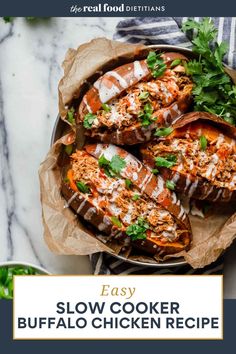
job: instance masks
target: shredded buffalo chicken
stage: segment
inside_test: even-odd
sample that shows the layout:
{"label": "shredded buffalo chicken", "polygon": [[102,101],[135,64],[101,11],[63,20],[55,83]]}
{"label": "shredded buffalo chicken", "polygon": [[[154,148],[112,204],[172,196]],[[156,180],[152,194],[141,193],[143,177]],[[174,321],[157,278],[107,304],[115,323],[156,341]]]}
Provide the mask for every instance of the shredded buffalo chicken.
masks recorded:
{"label": "shredded buffalo chicken", "polygon": [[78,151],[71,156],[74,180],[82,182],[88,186],[90,190],[90,196],[94,204],[110,216],[114,216],[118,218],[124,227],[136,222],[139,217],[143,218],[150,224],[150,236],[161,240],[163,243],[177,240],[183,231],[178,229],[178,226],[171,214],[160,206],[151,201],[135,187],[126,188],[125,179],[119,178],[108,177],[98,165],[98,160],[82,151]]}

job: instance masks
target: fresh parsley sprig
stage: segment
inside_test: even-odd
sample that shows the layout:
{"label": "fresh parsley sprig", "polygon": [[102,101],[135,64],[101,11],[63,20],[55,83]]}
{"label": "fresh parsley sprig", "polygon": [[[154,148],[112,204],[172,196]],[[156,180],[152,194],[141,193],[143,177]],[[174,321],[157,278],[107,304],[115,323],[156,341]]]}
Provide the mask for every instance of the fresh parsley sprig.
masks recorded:
{"label": "fresh parsley sprig", "polygon": [[110,161],[103,155],[99,158],[98,162],[99,166],[104,169],[105,174],[110,177],[115,177],[119,176],[121,171],[126,165],[126,164],[125,160],[118,155],[114,155]]}
{"label": "fresh parsley sprig", "polygon": [[194,59],[185,64],[187,74],[191,76],[194,84],[194,87],[192,92],[194,100],[194,111],[206,111],[220,116],[226,121],[232,124],[236,125],[236,86],[232,83],[230,78],[224,71],[223,59],[228,49],[228,44],[225,42],[217,43],[217,30],[210,18],[205,18],[200,22],[190,19],[183,24],[182,29],[185,32],[192,31],[193,35],[192,41],[193,45],[193,52],[199,56],[199,60]]}
{"label": "fresh parsley sprig", "polygon": [[164,157],[159,156],[155,158],[155,163],[157,167],[163,167],[170,168],[174,166],[176,164],[177,160],[177,156],[175,155],[170,154]]}
{"label": "fresh parsley sprig", "polygon": [[151,104],[152,103],[146,103],[143,108],[143,111],[140,111],[138,116],[141,121],[142,126],[148,126],[157,119],[155,118],[157,117],[153,117],[153,108]]}
{"label": "fresh parsley sprig", "polygon": [[135,224],[132,224],[128,226],[126,230],[126,234],[131,237],[132,241],[134,241],[140,239],[146,239],[147,235],[146,236],[146,231],[150,228],[148,222],[144,220],[144,219],[140,217]]}
{"label": "fresh parsley sprig", "polygon": [[89,129],[91,129],[94,121],[96,119],[96,115],[91,113],[87,113],[84,118],[83,124],[84,128]]}

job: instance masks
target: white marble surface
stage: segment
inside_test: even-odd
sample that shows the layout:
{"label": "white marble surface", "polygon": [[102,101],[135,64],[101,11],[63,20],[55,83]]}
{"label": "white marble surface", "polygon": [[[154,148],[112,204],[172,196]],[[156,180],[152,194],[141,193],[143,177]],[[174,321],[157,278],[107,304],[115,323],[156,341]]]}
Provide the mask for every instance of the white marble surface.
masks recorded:
{"label": "white marble surface", "polygon": [[39,193],[38,169],[40,163],[44,158],[49,148],[52,130],[57,114],[57,88],[58,82],[62,75],[61,63],[68,48],[75,48],[82,43],[96,37],[105,36],[112,39],[116,24],[122,19],[118,18],[53,18],[29,24],[24,18],[16,18],[12,24],[6,24],[0,18],[0,162],[1,166],[0,205],[0,261],[13,260],[22,260],[41,265],[53,273],[88,273],[90,269],[87,257],[69,256],[56,256],[49,251],[44,243],[42,235],[41,212]]}
{"label": "white marble surface", "polygon": [[[62,73],[60,65],[68,48],[75,48],[80,44],[96,37],[106,36],[108,38],[112,38],[116,25],[122,18],[53,18],[29,24],[24,18],[16,18],[13,24],[5,24],[0,18],[0,162],[1,166],[0,173],[1,182],[0,187],[0,261],[13,260],[22,260],[41,265],[53,273],[69,274],[78,273],[87,273],[91,271],[88,259],[84,257],[72,256],[56,256],[49,251],[44,243],[42,235],[41,212],[39,194],[38,167],[45,156],[49,147],[51,135],[57,112],[57,85]],[[225,297],[236,297],[236,244],[226,253],[225,279]]]}

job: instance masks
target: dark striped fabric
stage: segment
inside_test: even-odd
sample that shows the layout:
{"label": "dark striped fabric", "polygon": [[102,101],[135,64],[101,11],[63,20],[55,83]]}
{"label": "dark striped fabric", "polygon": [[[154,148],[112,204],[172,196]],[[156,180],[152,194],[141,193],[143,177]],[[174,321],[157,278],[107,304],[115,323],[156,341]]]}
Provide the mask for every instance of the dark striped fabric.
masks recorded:
{"label": "dark striped fabric", "polygon": [[[122,21],[117,25],[117,31],[114,36],[115,40],[132,43],[141,43],[149,45],[154,44],[164,44],[181,46],[187,48],[191,48],[191,32],[188,38],[180,29],[182,25],[187,19],[183,17],[154,17],[156,18],[149,17],[145,18],[135,18]],[[125,262],[104,253],[98,253],[91,256],[91,262],[94,270],[94,274],[222,274],[223,266],[223,257],[221,257],[214,263],[202,269],[195,270],[187,265],[177,267],[161,268],[139,266]],[[221,18],[211,18],[218,30],[217,42],[226,41],[229,46],[228,54],[225,58],[225,63],[236,69],[236,18]],[[197,21],[201,20],[201,17],[193,17]]]}

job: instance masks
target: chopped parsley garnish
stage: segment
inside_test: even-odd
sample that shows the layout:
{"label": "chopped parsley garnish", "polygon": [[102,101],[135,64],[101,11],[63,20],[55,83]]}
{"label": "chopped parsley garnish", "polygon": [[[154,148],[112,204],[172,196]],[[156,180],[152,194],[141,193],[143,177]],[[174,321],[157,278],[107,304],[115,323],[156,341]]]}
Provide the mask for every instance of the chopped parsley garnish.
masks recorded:
{"label": "chopped parsley garnish", "polygon": [[140,195],[139,194],[135,194],[132,196],[132,200],[135,201],[139,199],[140,197]]}
{"label": "chopped parsley garnish", "polygon": [[151,172],[155,175],[159,173],[159,170],[157,169],[152,169],[152,171]]}
{"label": "chopped parsley garnish", "polygon": [[207,141],[206,137],[203,135],[201,135],[200,138],[200,142],[201,150],[205,151],[207,147],[208,142]]}
{"label": "chopped parsley garnish", "polygon": [[126,187],[129,189],[130,189],[132,185],[132,181],[128,179],[126,179],[125,182]]}
{"label": "chopped parsley garnish", "polygon": [[126,163],[124,159],[117,155],[114,155],[111,160],[112,161],[107,160],[103,154],[99,159],[98,162],[100,167],[102,167],[107,176],[112,177],[119,176],[119,175],[121,171],[126,165]]}
{"label": "chopped parsley garnish", "polygon": [[87,113],[84,118],[83,124],[84,128],[89,129],[91,129],[93,123],[96,118],[96,115],[95,115],[91,113]]}
{"label": "chopped parsley garnish", "polygon": [[166,69],[166,65],[164,62],[163,58],[161,57],[162,53],[157,54],[156,52],[150,51],[147,57],[147,61],[148,67],[152,73],[152,76],[155,78],[159,77],[163,75]]}
{"label": "chopped parsley garnish", "polygon": [[71,145],[66,145],[65,147],[65,151],[68,155],[72,155],[71,154],[73,150],[73,144],[69,144]]}
{"label": "chopped parsley garnish", "polygon": [[149,92],[141,92],[139,96],[137,97],[141,100],[146,100],[149,96]]}
{"label": "chopped parsley garnish", "polygon": [[75,124],[75,120],[74,115],[75,110],[74,107],[72,107],[68,110],[67,114],[67,118],[68,122],[72,124],[73,125]]}
{"label": "chopped parsley garnish", "polygon": [[83,193],[90,193],[90,189],[86,184],[81,181],[77,181],[79,182],[76,182],[76,184],[79,190]]}
{"label": "chopped parsley garnish", "polygon": [[194,100],[194,111],[206,111],[220,116],[228,122],[235,125],[236,109],[236,87],[232,82],[229,76],[224,72],[223,59],[228,49],[228,44],[225,42],[217,43],[217,31],[211,19],[205,18],[200,22],[190,19],[183,24],[182,29],[185,33],[191,30],[192,36],[193,52],[200,56],[198,60],[195,59],[191,60],[185,64],[187,74],[191,76],[194,84],[192,92]]}
{"label": "chopped parsley garnish", "polygon": [[140,217],[135,224],[132,224],[128,226],[126,230],[126,234],[131,237],[132,241],[134,241],[140,239],[146,239],[147,235],[146,236],[146,232],[149,228],[149,225],[144,219]]}
{"label": "chopped parsley garnish", "polygon": [[177,162],[177,158],[176,155],[170,155],[172,154],[168,155],[164,157],[159,157],[159,156],[155,158],[155,163],[157,167],[164,167],[169,168],[173,167],[176,163]]}
{"label": "chopped parsley garnish", "polygon": [[173,128],[171,127],[166,127],[168,128],[163,128],[157,129],[155,133],[154,134],[155,136],[162,137],[170,135],[173,131]]}
{"label": "chopped parsley garnish", "polygon": [[175,184],[173,181],[169,180],[167,180],[166,183],[166,187],[171,190],[174,190],[176,185]]}
{"label": "chopped parsley garnish", "polygon": [[122,226],[122,224],[118,218],[114,216],[113,217],[112,215],[111,220],[113,223],[115,225],[121,228]]}
{"label": "chopped parsley garnish", "polygon": [[139,112],[139,113],[138,117],[142,120],[141,121],[142,126],[149,126],[152,122],[156,120],[156,117],[152,117],[153,112],[153,108],[151,104],[150,103],[146,103],[143,108],[143,111]]}
{"label": "chopped parsley garnish", "polygon": [[111,107],[107,104],[103,103],[102,105],[102,109],[106,112],[110,112],[111,111]]}
{"label": "chopped parsley garnish", "polygon": [[33,268],[31,267],[18,266],[14,267],[0,267],[0,299],[12,299],[13,297],[13,276],[16,275],[33,275],[37,274],[37,271]]}
{"label": "chopped parsley garnish", "polygon": [[176,59],[171,63],[170,67],[172,68],[180,64],[181,64],[182,60],[181,62],[181,59]]}
{"label": "chopped parsley garnish", "polygon": [[6,24],[7,23],[12,22],[12,21],[14,17],[3,17],[3,18]]}

